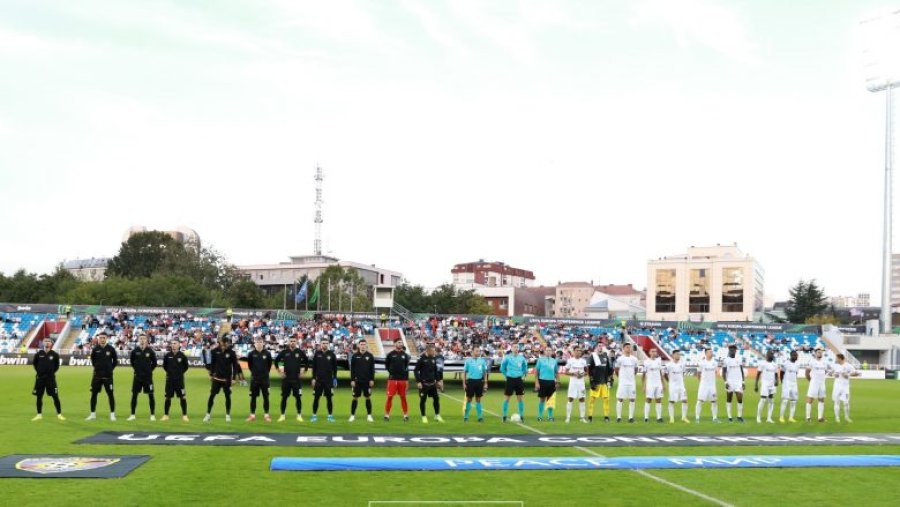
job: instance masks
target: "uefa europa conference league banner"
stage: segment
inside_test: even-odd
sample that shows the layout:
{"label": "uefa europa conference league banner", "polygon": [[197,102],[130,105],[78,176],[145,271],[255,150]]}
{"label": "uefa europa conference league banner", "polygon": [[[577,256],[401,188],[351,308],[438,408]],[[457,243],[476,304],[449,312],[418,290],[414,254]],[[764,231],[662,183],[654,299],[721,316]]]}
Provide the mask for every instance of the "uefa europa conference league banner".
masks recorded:
{"label": "uefa europa conference league banner", "polygon": [[350,434],[247,433],[115,432],[107,431],[74,442],[79,444],[241,446],[341,447],[570,447],[574,445],[590,447],[642,447],[781,446],[888,445],[900,445],[900,434],[806,434],[772,435],[747,434],[731,435],[538,435],[531,434],[515,435],[406,435]]}

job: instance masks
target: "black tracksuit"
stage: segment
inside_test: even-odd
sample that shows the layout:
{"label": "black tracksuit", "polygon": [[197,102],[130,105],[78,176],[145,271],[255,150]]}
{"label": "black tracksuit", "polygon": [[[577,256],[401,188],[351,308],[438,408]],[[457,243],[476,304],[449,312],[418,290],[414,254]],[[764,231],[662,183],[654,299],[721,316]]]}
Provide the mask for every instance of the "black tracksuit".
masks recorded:
{"label": "black tracksuit", "polygon": [[414,371],[416,382],[421,384],[419,405],[421,414],[424,418],[426,401],[429,396],[433,398],[433,407],[436,416],[440,414],[440,400],[437,386],[437,382],[443,380],[443,358],[439,356],[433,356],[423,355],[418,358]]}
{"label": "black tracksuit", "polygon": [[166,373],[165,396],[165,415],[169,414],[172,398],[177,395],[179,397],[183,415],[186,415],[187,409],[184,376],[189,367],[188,360],[184,353],[179,350],[177,354],[170,351],[165,354],[163,361],[163,369]]}
{"label": "black tracksuit", "polygon": [[111,414],[115,412],[115,401],[113,383],[113,372],[118,364],[118,360],[116,350],[108,342],[107,345],[102,347],[98,345],[93,348],[90,356],[92,364],[93,370],[91,385],[91,394],[90,409],[91,413],[96,412],[97,396],[102,388],[104,389],[108,397],[110,410]]}
{"label": "black tracksuit", "polygon": [[385,368],[389,374],[389,379],[397,381],[408,381],[410,357],[407,353],[395,350],[389,353],[388,353],[385,359]]}
{"label": "black tracksuit", "polygon": [[613,382],[614,366],[613,360],[605,353],[598,353],[599,362],[595,361],[593,353],[588,355],[588,367],[591,389],[595,389],[599,386],[605,384],[611,387]]}
{"label": "black tracksuit", "polygon": [[242,370],[235,351],[230,347],[224,350],[217,348],[211,350],[209,362],[206,366],[210,373],[211,383],[211,389],[208,404],[207,414],[211,413],[215,398],[220,390],[225,393],[226,414],[230,415],[231,405],[231,384],[234,378],[243,375]]}
{"label": "black tracksuit", "polygon": [[288,397],[293,395],[295,399],[296,409],[298,415],[302,413],[302,403],[301,399],[302,393],[301,375],[303,370],[307,368],[309,363],[308,357],[305,352],[298,348],[295,349],[285,348],[274,358],[274,364],[276,368],[283,367],[284,375],[281,382],[281,415],[285,415]]}
{"label": "black tracksuit", "polygon": [[57,413],[61,414],[61,406],[58,394],[58,388],[55,375],[60,366],[60,357],[54,350],[49,351],[41,350],[34,355],[33,366],[36,373],[36,378],[33,393],[36,397],[36,402],[37,414],[42,414],[43,396],[45,392],[53,399]]}
{"label": "black tracksuit", "polygon": [[333,413],[332,388],[337,371],[337,362],[335,354],[331,351],[325,351],[317,350],[314,355],[312,361],[312,368],[313,378],[315,382],[314,388],[313,415],[317,413],[319,401],[323,394],[326,398],[327,409],[330,416]]}
{"label": "black tracksuit", "polygon": [[155,352],[148,346],[145,348],[135,347],[130,354],[130,360],[134,373],[134,377],[132,386],[131,409],[131,415],[135,414],[137,403],[138,395],[143,392],[148,394],[150,411],[151,415],[155,414],[155,401],[152,375],[157,365],[157,360]]}
{"label": "black tracksuit", "polygon": [[261,393],[263,397],[263,407],[265,415],[269,413],[269,397],[270,371],[272,367],[273,361],[271,354],[268,350],[258,351],[254,348],[248,355],[246,359],[251,373],[250,406],[250,413],[255,415],[257,398]]}
{"label": "black tracksuit", "polygon": [[351,380],[353,383],[353,399],[351,403],[351,415],[355,415],[358,404],[358,399],[361,395],[365,397],[366,410],[368,415],[372,415],[371,391],[370,382],[373,382],[375,377],[375,360],[373,355],[369,352],[362,353],[357,351],[350,357],[350,368]]}

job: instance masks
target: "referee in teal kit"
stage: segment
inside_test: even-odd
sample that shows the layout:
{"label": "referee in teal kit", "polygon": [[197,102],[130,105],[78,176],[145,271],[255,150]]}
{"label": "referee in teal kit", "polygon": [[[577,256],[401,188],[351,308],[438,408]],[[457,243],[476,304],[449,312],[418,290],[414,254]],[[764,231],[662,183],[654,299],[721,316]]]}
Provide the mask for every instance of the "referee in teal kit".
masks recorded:
{"label": "referee in teal kit", "polygon": [[468,421],[472,400],[474,397],[478,422],[484,422],[481,399],[488,385],[488,369],[487,362],[481,355],[481,347],[475,346],[472,351],[472,357],[468,358],[464,363],[463,384],[466,396],[466,400],[464,416],[464,422]]}

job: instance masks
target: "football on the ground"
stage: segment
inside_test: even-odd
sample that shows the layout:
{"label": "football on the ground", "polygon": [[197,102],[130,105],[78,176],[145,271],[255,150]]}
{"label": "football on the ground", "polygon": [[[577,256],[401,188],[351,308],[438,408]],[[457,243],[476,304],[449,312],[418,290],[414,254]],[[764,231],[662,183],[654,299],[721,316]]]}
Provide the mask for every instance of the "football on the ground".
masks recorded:
{"label": "football on the ground", "polygon": [[513,414],[510,418],[511,421],[514,422],[520,422],[521,420],[519,414]]}

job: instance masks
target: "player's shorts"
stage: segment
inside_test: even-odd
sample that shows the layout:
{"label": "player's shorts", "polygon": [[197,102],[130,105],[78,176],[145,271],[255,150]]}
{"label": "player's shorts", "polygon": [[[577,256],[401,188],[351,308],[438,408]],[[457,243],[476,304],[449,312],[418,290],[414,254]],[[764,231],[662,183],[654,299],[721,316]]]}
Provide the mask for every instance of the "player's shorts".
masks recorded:
{"label": "player's shorts", "polygon": [[317,379],[314,388],[314,396],[319,397],[324,395],[327,399],[333,396],[333,385],[331,380],[321,380]]}
{"label": "player's shorts", "polygon": [[211,395],[215,396],[221,391],[230,396],[231,392],[231,380],[224,380],[212,378],[211,383]]}
{"label": "player's shorts", "polygon": [[297,380],[292,380],[282,379],[281,386],[281,391],[282,397],[286,398],[292,395],[298,398],[302,395],[302,386],[301,381]]}
{"label": "player's shorts", "polygon": [[388,380],[387,387],[387,395],[388,397],[396,395],[403,397],[405,397],[407,392],[408,386],[408,381],[404,380]]}
{"label": "player's shorts", "polygon": [[92,378],[90,391],[93,393],[99,393],[103,389],[112,394],[114,384],[112,376],[108,378],[96,377],[92,377]]}
{"label": "player's shorts", "polygon": [[807,395],[808,398],[819,399],[824,399],[826,396],[826,387],[824,382],[811,382],[808,388]]}
{"label": "player's shorts", "polygon": [[372,390],[369,386],[369,381],[356,381],[355,385],[352,389],[352,396],[356,398],[363,396],[367,398],[371,397]]}
{"label": "player's shorts", "polygon": [[616,394],[616,398],[619,400],[634,400],[636,397],[636,389],[635,385],[622,384],[620,383],[617,389]]}
{"label": "player's shorts", "polygon": [[669,386],[669,402],[673,403],[684,402],[688,401],[686,388],[683,384],[679,385],[674,385],[670,383]]}
{"label": "player's shorts", "polygon": [[484,393],[484,379],[468,379],[465,384],[465,393],[467,398],[477,397],[478,398],[482,397]]}
{"label": "player's shorts", "polygon": [[798,387],[797,384],[782,384],[781,395],[782,399],[785,399],[791,401],[797,401],[799,397]]}
{"label": "player's shorts", "polygon": [[185,386],[184,379],[170,378],[167,377],[165,385],[165,398],[171,398],[175,396],[180,398],[184,398],[186,394],[185,390]]}
{"label": "player's shorts", "polygon": [[645,396],[649,399],[659,399],[663,398],[663,385],[650,385],[646,387],[646,392]]}
{"label": "player's shorts", "polygon": [[585,398],[586,392],[585,383],[583,379],[573,378],[570,382],[568,388],[568,398],[578,399]]}
{"label": "player's shorts", "polygon": [[54,375],[46,377],[36,377],[34,388],[32,394],[36,396],[42,396],[45,392],[52,396],[58,394],[58,387],[56,379]]}
{"label": "player's shorts", "polygon": [[834,402],[850,402],[850,391],[848,386],[839,386],[834,388],[833,389],[832,398]]}
{"label": "player's shorts", "polygon": [[609,398],[610,394],[610,389],[608,384],[598,384],[590,389],[590,398]]}
{"label": "player's shorts", "polygon": [[267,395],[270,387],[270,383],[268,379],[260,379],[262,380],[251,379],[250,386],[250,397],[256,397],[263,393]]}
{"label": "player's shorts", "polygon": [[733,393],[739,393],[743,394],[744,390],[744,385],[743,381],[738,381],[730,382],[726,381],[726,392]]}
{"label": "player's shorts", "polygon": [[548,398],[553,395],[556,391],[556,380],[539,380],[538,383],[539,386],[538,395],[539,398]]}
{"label": "player's shorts", "polygon": [[153,394],[153,383],[152,379],[141,378],[135,377],[132,384],[132,393],[136,394],[140,393]]}
{"label": "player's shorts", "polygon": [[428,397],[437,398],[439,395],[436,382],[428,383],[422,383],[422,388],[419,392],[419,397]]}
{"label": "player's shorts", "polygon": [[776,394],[777,390],[776,386],[773,384],[762,384],[760,387],[759,395],[764,398],[772,397]]}
{"label": "player's shorts", "polygon": [[504,395],[506,396],[510,396],[514,394],[518,396],[524,395],[524,383],[521,377],[514,378],[512,377],[508,377],[505,384]]}
{"label": "player's shorts", "polygon": [[717,401],[717,391],[715,385],[705,385],[701,383],[699,387],[698,394],[698,401],[703,402],[712,402]]}

